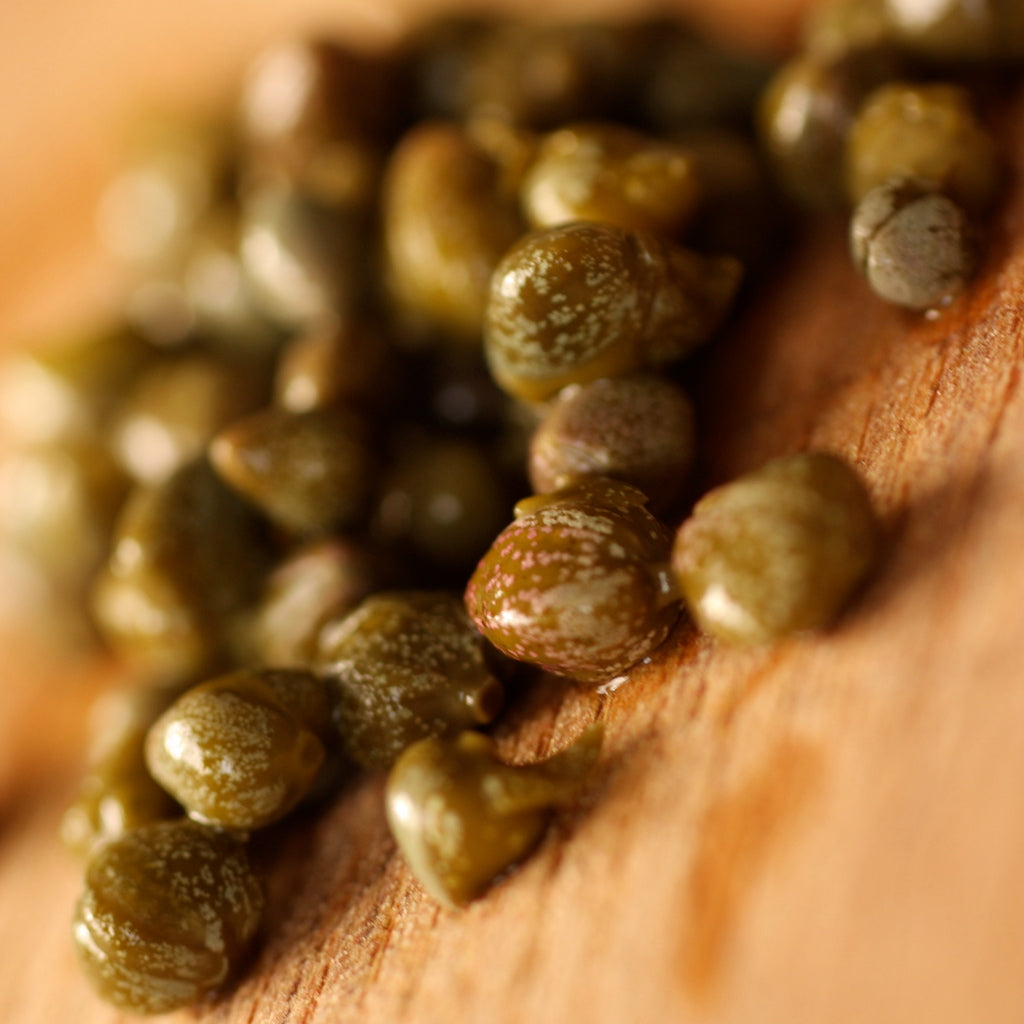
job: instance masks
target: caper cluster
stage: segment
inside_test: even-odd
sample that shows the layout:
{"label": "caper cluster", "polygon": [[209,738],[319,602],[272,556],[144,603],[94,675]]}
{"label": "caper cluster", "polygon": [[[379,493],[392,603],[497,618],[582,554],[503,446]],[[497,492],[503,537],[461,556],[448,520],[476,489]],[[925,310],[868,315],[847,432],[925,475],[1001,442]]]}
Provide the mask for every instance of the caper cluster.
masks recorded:
{"label": "caper cluster", "polygon": [[[448,17],[423,26],[389,53],[369,53],[327,38],[291,40],[260,55],[241,84],[237,106],[220,126],[156,123],[140,133],[131,163],[104,194],[98,221],[128,280],[122,318],[73,344],[19,354],[0,369],[0,414],[13,441],[0,466],[0,534],[41,577],[125,668],[133,684],[106,709],[80,798],[65,819],[65,839],[91,858],[74,928],[81,959],[101,994],[129,1010],[158,1013],[222,987],[254,936],[262,898],[244,852],[248,835],[329,794],[359,771],[387,770],[387,819],[411,869],[428,891],[450,906],[470,901],[540,841],[551,809],[571,799],[599,753],[600,728],[543,764],[501,763],[487,735],[524,663],[594,687],[617,683],[658,650],[684,615],[725,642],[762,643],[831,625],[870,572],[880,546],[876,514],[859,473],[835,453],[792,454],[712,491],[686,512],[698,425],[678,367],[722,331],[777,234],[778,197],[762,163],[755,121],[784,185],[816,202],[844,192],[856,203],[853,246],[874,287],[883,251],[903,305],[939,305],[968,278],[966,213],[991,204],[998,175],[996,153],[960,87],[898,80],[912,43],[876,34],[872,11],[898,12],[896,0],[853,1],[826,8],[801,59],[777,72],[768,62],[711,46],[678,20],[651,18],[619,24],[530,25],[493,17]],[[992,24],[1022,26],[993,0]],[[940,288],[934,288],[937,236],[944,240]],[[793,135],[793,104],[810,119]]]}
{"label": "caper cluster", "polygon": [[1017,3],[1000,0],[959,0],[925,5],[909,0],[825,0],[806,20],[802,52],[783,65],[764,92],[759,107],[759,134],[781,184],[795,201],[811,209],[844,209],[850,212],[849,230],[851,258],[873,291],[883,299],[911,310],[934,311],[949,304],[969,281],[977,265],[984,220],[995,204],[1006,169],[985,119],[985,96],[995,94],[1024,59],[1024,18]]}

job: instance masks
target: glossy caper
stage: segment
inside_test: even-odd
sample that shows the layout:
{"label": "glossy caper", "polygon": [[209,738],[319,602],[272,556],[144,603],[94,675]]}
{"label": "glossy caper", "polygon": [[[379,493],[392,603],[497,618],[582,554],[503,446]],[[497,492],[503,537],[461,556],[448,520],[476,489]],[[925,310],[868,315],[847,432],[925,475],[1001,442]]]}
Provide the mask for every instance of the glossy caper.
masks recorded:
{"label": "glossy caper", "polygon": [[689,609],[701,628],[729,642],[763,643],[797,632],[823,628],[831,623],[876,562],[881,531],[866,486],[852,466],[835,454],[813,452],[780,458],[703,496],[675,536],[671,564]]}
{"label": "glossy caper", "polygon": [[240,669],[189,689],[164,712],[149,731],[145,749],[146,763],[152,775],[199,822],[243,831],[262,827],[286,815],[309,791],[325,760],[324,740],[330,731],[331,711],[327,686],[317,676],[298,670],[272,669]]}
{"label": "glossy caper", "polygon": [[551,404],[531,439],[528,470],[534,493],[549,493],[566,487],[588,476],[604,476],[630,483],[645,493],[653,510],[664,510],[681,491],[694,458],[695,434],[693,406],[685,391],[667,379],[654,373],[638,373],[566,387]]}
{"label": "glossy caper", "polygon": [[976,259],[973,229],[966,213],[951,199],[927,183],[894,179],[869,191],[853,211],[850,226],[850,249],[855,264],[865,276],[873,291],[886,300],[911,309],[922,310],[934,309],[947,304],[964,288],[974,269]]}
{"label": "glossy caper", "polygon": [[519,862],[539,843],[555,808],[572,800],[601,751],[602,727],[591,726],[572,746],[544,761],[513,766],[498,759],[493,740],[476,732],[464,732],[452,738],[429,737],[411,745],[394,764],[387,781],[386,806],[389,826],[413,874],[428,893],[447,907],[460,907],[482,894],[500,874]]}
{"label": "glossy caper", "polygon": [[524,499],[516,506],[516,519],[500,533],[471,576],[465,595],[466,606],[483,635],[508,657],[587,682],[606,683],[621,675],[651,653],[663,642],[680,614],[678,594],[668,569],[670,537],[666,529],[645,509],[645,495],[626,483],[593,477],[555,494]]}
{"label": "glossy caper", "polygon": [[569,383],[581,383],[646,367],[662,366],[684,356],[714,333],[731,307],[741,276],[740,264],[730,257],[705,257],[659,237],[605,224],[581,222],[527,234],[503,257],[492,278],[484,321],[486,357],[496,382],[509,393],[529,401],[543,401]]}
{"label": "glossy caper", "polygon": [[264,907],[263,891],[247,860],[242,844],[231,836],[186,820],[145,825],[99,847],[87,866],[83,891],[74,910],[72,933],[77,954],[86,975],[99,995],[120,1009],[139,1014],[165,1013],[189,1005],[224,985],[253,942]]}
{"label": "glossy caper", "polygon": [[316,669],[331,679],[337,691],[336,722],[343,750],[355,761],[369,768],[387,768],[407,745],[426,736],[448,734],[492,721],[503,702],[503,690],[488,664],[486,645],[467,614],[458,594],[445,591],[390,591],[370,596],[351,613],[326,622],[320,633]]}

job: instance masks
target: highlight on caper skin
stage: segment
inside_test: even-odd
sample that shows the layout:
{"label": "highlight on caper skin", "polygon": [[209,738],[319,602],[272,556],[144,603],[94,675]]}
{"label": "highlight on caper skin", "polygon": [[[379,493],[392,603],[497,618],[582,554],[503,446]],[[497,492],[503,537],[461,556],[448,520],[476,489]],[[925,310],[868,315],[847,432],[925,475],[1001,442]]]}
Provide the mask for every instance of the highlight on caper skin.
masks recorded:
{"label": "highlight on caper skin", "polygon": [[553,809],[573,799],[599,754],[603,730],[600,724],[589,727],[572,746],[543,762],[513,766],[498,759],[492,739],[476,732],[464,732],[448,739],[433,737],[418,741],[405,751],[390,770],[386,790],[386,809],[389,826],[411,871],[426,891],[446,907],[461,907],[480,895],[498,876],[525,857],[541,840]]}
{"label": "highlight on caper skin", "polygon": [[609,224],[581,222],[526,234],[504,256],[493,274],[484,320],[485,353],[494,379],[508,393],[528,401],[544,401],[569,383],[581,383],[642,368],[663,366],[681,358],[712,335],[728,312],[740,283],[741,265],[730,257],[705,257],[655,235],[631,231]]}
{"label": "highlight on caper skin", "polygon": [[824,628],[833,621],[877,561],[881,531],[864,482],[851,466],[835,454],[815,452],[782,457],[705,495],[676,533],[671,563],[689,610],[701,628],[725,641],[749,644],[768,642],[795,633]]}
{"label": "highlight on caper skin", "polygon": [[84,888],[74,911],[72,930],[74,944],[85,975],[100,996],[122,1010],[138,1014],[159,1014],[178,1009],[223,986],[251,945],[265,905],[261,886],[250,867],[240,840],[184,819],[143,826],[101,846],[87,865]]}
{"label": "highlight on caper skin", "polygon": [[389,591],[372,595],[350,613],[325,623],[320,634],[315,670],[328,678],[336,690],[335,720],[343,751],[354,761],[370,769],[388,768],[407,745],[429,735],[444,735],[492,722],[503,704],[503,688],[489,666],[487,645],[470,619],[458,594],[446,591]]}
{"label": "highlight on caper skin", "polygon": [[679,597],[668,567],[670,534],[645,508],[645,496],[633,486],[604,478],[592,478],[554,494],[523,499],[516,507],[516,519],[498,536],[477,567],[465,592],[466,607],[484,636],[507,656],[583,682],[608,683],[652,653],[663,642],[680,614]]}
{"label": "highlight on caper skin", "polygon": [[241,830],[260,828],[284,816],[309,792],[325,759],[325,744],[330,730],[331,712],[327,685],[319,678],[300,670],[240,669],[189,689],[159,717],[147,736],[145,754],[150,772],[198,822]]}

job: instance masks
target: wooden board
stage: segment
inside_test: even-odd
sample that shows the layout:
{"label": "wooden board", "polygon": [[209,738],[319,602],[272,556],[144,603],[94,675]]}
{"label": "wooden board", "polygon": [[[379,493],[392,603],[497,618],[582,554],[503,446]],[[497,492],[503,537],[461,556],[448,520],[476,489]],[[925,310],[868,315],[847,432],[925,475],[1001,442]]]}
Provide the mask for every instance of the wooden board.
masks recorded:
{"label": "wooden board", "polygon": [[[326,809],[269,834],[257,848],[269,871],[270,908],[264,941],[235,991],[180,1018],[220,1024],[565,1024],[673,1023],[1016,1024],[1024,1019],[1024,415],[1024,97],[1011,98],[1000,136],[1012,162],[1012,192],[998,211],[978,282],[933,322],[888,308],[872,298],[849,266],[839,223],[812,225],[784,256],[781,270],[699,368],[703,481],[726,479],[776,454],[815,446],[843,451],[863,470],[887,525],[887,558],[853,609],[831,633],[750,651],[727,650],[686,626],[622,688],[606,697],[550,681],[516,696],[499,738],[506,755],[526,760],[563,745],[598,716],[607,723],[606,754],[580,804],[560,815],[539,851],[521,870],[463,913],[439,910],[413,884],[386,832],[379,779],[353,786]],[[0,714],[0,1017],[7,1024],[112,1024],[123,1017],[96,1001],[78,975],[66,932],[81,869],[54,840],[59,815],[74,781],[81,740],[81,711],[97,680],[16,671],[7,662]],[[42,206],[16,223],[52,225],[23,261],[5,229],[1,317],[9,336],[56,314],[67,269],[87,251],[83,191],[66,202],[79,213],[54,227]],[[721,25],[779,40],[788,30],[791,7],[735,0],[718,9]],[[210,21],[231,65],[255,38],[293,23],[275,4],[261,3],[240,40],[229,37],[224,7]],[[14,27],[86,17],[63,3],[41,0]],[[130,5],[111,2],[108,9],[131,22]],[[75,52],[70,25],[60,41]],[[206,61],[214,43],[197,42]]]}

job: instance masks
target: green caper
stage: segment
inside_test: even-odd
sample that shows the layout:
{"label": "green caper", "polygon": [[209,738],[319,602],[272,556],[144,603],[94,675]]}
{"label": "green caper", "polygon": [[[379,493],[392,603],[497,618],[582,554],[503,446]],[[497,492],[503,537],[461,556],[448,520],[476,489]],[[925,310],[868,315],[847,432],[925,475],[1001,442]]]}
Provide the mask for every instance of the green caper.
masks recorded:
{"label": "green caper", "polygon": [[521,202],[532,227],[545,228],[576,221],[595,221],[611,223],[632,230],[678,235],[693,215],[699,196],[693,159],[685,146],[649,137],[625,126],[609,123],[569,124],[543,137],[521,184]]}
{"label": "green caper", "polygon": [[529,401],[544,401],[564,386],[628,372],[641,367],[660,366],[683,357],[717,330],[730,307],[742,275],[739,263],[730,257],[704,257],[652,234],[628,231],[613,225],[582,222],[528,234],[508,251],[494,272],[484,320],[486,356],[496,382],[509,393]]}
{"label": "green caper", "polygon": [[253,941],[262,913],[265,898],[238,839],[186,820],[145,825],[101,846],[87,865],[84,888],[74,911],[72,931],[76,952],[87,977],[100,996],[124,1011],[143,1014],[165,1013],[186,1006],[225,984]]}
{"label": "green caper", "polygon": [[668,569],[670,535],[644,507],[646,496],[628,484],[597,477],[551,495],[525,499],[516,506],[516,519],[498,536],[472,575],[465,594],[466,606],[483,635],[508,657],[586,682],[605,683],[621,675],[650,654],[664,641],[679,615],[678,595]]}
{"label": "green caper", "polygon": [[780,458],[703,496],[675,536],[671,564],[690,611],[703,629],[729,642],[764,643],[792,633],[822,628],[831,623],[874,564],[879,550],[879,527],[866,487],[855,470],[839,457],[826,453],[809,453]]}
{"label": "green caper", "polygon": [[286,815],[309,792],[325,760],[325,741],[331,726],[331,710],[326,684],[313,674],[297,670],[271,669],[240,669],[189,689],[160,716],[148,734],[145,750],[146,762],[153,777],[198,821],[215,826],[244,830],[262,827]]}
{"label": "green caper", "polygon": [[513,196],[501,190],[501,166],[469,133],[453,124],[427,122],[409,130],[390,156],[383,194],[382,231],[387,280],[397,306],[414,322],[442,330],[455,342],[477,347],[490,276],[503,253],[525,229]]}
{"label": "green caper", "polygon": [[90,743],[86,773],[75,799],[62,818],[61,838],[70,849],[81,855],[88,854],[101,843],[117,838],[142,825],[178,817],[181,811],[179,806],[148,772],[144,756],[145,737],[150,727],[177,695],[177,689],[129,686],[104,694],[93,708],[90,717]]}
{"label": "green caper", "polygon": [[143,675],[171,681],[189,681],[222,663],[232,649],[239,616],[254,600],[267,563],[264,534],[253,512],[223,484],[203,458],[184,466],[158,485],[138,488],[128,496],[112,535],[110,556],[93,589],[92,610],[101,632],[113,650]]}
{"label": "green caper", "polygon": [[498,759],[492,739],[475,732],[465,732],[448,739],[432,737],[415,742],[399,757],[389,774],[385,796],[389,826],[413,874],[428,893],[447,907],[459,907],[479,896],[502,873],[523,859],[541,840],[553,809],[572,800],[600,753],[602,726],[589,727],[571,747],[542,762],[513,766]]}
{"label": "green caper", "polygon": [[966,284],[974,270],[975,258],[974,234],[967,214],[952,200],[927,183],[894,179],[869,191],[853,211],[850,227],[850,248],[855,264],[865,276],[873,291],[886,300],[911,309],[926,310],[946,305]]}
{"label": "green caper", "polygon": [[444,591],[395,591],[371,595],[349,614],[325,622],[319,637],[317,670],[332,679],[337,691],[336,722],[343,748],[354,761],[370,768],[387,768],[407,745],[426,736],[446,734],[492,721],[503,701],[503,689],[489,667],[485,642],[473,626],[458,595]]}
{"label": "green caper", "polygon": [[552,403],[531,439],[528,470],[534,493],[551,493],[589,476],[604,476],[630,483],[645,493],[653,510],[664,510],[681,491],[693,460],[695,443],[693,406],[685,392],[671,381],[654,373],[639,373],[566,387]]}
{"label": "green caper", "polygon": [[872,189],[893,179],[913,178],[928,181],[966,209],[973,211],[985,210],[994,200],[1001,174],[995,141],[974,113],[969,93],[961,86],[950,84],[919,84],[897,81],[881,86],[866,98],[848,134],[845,155],[845,174],[848,197],[855,205]]}
{"label": "green caper", "polygon": [[249,415],[222,430],[210,444],[210,458],[216,470],[229,485],[260,508],[271,520],[297,535],[315,535],[356,524],[364,516],[372,486],[373,460],[362,420],[343,407],[333,406],[298,412],[271,408]]}

